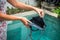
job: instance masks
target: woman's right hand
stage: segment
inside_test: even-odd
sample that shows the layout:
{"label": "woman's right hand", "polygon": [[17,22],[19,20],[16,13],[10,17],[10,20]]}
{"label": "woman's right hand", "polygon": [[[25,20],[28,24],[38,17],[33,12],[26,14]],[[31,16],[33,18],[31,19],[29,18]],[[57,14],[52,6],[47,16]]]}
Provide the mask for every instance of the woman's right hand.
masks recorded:
{"label": "woman's right hand", "polygon": [[22,21],[24,25],[28,27],[29,26],[28,22],[29,20],[27,18],[23,17],[22,16],[21,21]]}

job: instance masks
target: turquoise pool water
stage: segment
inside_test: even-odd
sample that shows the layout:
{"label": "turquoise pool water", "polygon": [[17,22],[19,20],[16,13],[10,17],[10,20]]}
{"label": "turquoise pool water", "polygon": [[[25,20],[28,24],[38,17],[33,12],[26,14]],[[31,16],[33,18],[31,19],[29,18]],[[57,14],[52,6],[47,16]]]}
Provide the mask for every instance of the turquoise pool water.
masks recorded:
{"label": "turquoise pool water", "polygon": [[[59,32],[60,28],[59,22],[60,23],[59,19],[57,19],[48,15],[45,15],[44,20],[46,24],[46,26],[44,30],[43,31],[41,30],[36,31],[32,32],[31,31],[28,27],[27,29],[26,26],[24,26],[22,22],[17,20],[18,21],[13,21],[12,23],[8,25],[8,28],[7,37],[8,35],[7,40],[60,40],[60,30]],[[33,14],[35,15],[26,16],[26,18],[30,20],[32,17],[37,16],[39,15]]]}

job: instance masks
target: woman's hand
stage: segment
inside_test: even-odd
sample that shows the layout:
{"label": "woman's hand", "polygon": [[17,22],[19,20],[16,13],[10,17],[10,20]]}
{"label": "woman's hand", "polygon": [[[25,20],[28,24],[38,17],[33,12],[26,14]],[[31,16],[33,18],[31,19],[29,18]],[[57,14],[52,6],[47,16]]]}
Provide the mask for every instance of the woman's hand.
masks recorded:
{"label": "woman's hand", "polygon": [[22,17],[21,20],[22,21],[24,25],[28,27],[29,26],[28,22],[29,20],[24,17]]}
{"label": "woman's hand", "polygon": [[42,19],[44,17],[44,13],[42,9],[36,8],[35,9],[35,10],[39,15]]}

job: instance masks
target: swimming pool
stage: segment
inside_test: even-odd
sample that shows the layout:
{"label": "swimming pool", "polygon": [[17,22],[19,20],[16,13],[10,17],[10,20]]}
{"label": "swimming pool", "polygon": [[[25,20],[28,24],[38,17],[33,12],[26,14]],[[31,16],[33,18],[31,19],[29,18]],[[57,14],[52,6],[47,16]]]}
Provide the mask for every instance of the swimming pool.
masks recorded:
{"label": "swimming pool", "polygon": [[[44,30],[43,31],[41,30],[31,32],[31,30],[30,29],[25,27],[21,21],[17,20],[18,21],[13,21],[12,23],[8,24],[8,30],[7,35],[7,37],[8,35],[7,40],[60,40],[60,30],[59,32],[60,28],[60,24],[59,26],[60,20],[59,22],[60,19],[56,19],[56,18],[49,15],[45,15],[44,19],[46,24],[46,26]],[[39,16],[37,14],[34,14],[26,16],[25,17],[30,20],[32,17],[37,16]]]}

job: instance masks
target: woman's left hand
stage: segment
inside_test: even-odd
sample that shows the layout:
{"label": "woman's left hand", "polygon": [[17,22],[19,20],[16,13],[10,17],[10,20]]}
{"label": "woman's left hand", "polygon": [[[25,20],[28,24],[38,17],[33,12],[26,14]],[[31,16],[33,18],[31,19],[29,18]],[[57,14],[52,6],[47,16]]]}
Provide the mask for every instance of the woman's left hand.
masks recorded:
{"label": "woman's left hand", "polygon": [[44,13],[42,9],[36,8],[35,9],[35,10],[39,15],[42,19],[44,17]]}

